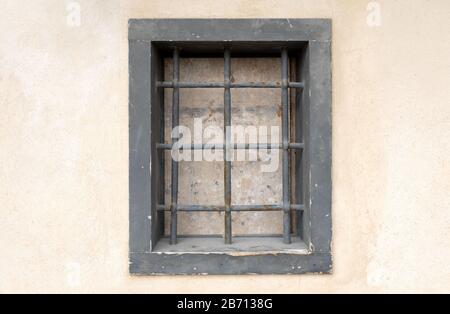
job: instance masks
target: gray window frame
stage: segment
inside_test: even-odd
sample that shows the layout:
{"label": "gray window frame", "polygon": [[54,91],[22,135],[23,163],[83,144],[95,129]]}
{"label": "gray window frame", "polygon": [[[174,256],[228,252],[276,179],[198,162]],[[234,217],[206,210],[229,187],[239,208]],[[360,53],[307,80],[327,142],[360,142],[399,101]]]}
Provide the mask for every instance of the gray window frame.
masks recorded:
{"label": "gray window frame", "polygon": [[[129,23],[129,228],[129,270],[131,274],[147,275],[166,274],[279,274],[330,273],[332,269],[331,242],[332,238],[331,215],[331,96],[331,20],[327,19],[131,19]],[[309,252],[301,254],[284,252],[234,254],[225,252],[195,253],[191,252],[175,253],[154,252],[153,248],[161,235],[163,219],[156,219],[158,214],[157,205],[164,196],[164,189],[159,188],[165,176],[155,144],[161,140],[164,124],[161,103],[162,93],[155,84],[162,79],[160,60],[156,44],[163,42],[255,42],[275,42],[280,43],[307,42],[307,50],[303,53],[304,72],[302,76],[305,84],[301,99],[305,129],[303,134],[305,147],[303,152],[305,168],[301,180],[308,183],[301,193],[305,204],[303,212],[303,237]]]}

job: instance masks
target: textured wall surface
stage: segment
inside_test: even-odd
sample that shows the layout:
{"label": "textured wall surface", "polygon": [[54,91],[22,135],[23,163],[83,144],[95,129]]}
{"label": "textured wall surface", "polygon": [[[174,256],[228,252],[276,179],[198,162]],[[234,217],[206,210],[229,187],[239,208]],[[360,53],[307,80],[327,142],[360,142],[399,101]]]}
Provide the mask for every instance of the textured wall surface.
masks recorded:
{"label": "textured wall surface", "polygon": [[[132,0],[128,1],[108,0],[40,0],[30,1],[2,0],[0,18],[0,277],[0,292],[343,292],[450,291],[450,102],[450,38],[446,32],[450,27],[450,2],[446,0],[264,0],[194,1]],[[130,277],[128,271],[128,61],[127,22],[129,18],[333,18],[333,239],[334,271],[333,275],[202,277]],[[79,7],[81,13],[79,22],[73,15]]]}
{"label": "textured wall surface", "polygon": [[[267,204],[282,204],[282,191],[281,154],[278,149],[267,153],[268,158],[273,156],[274,171],[261,172],[261,167],[270,163],[263,161],[251,161],[248,155],[238,160],[238,150],[234,155],[237,160],[232,163],[232,205]],[[250,126],[263,126],[268,128],[268,136],[274,130],[274,138],[262,140],[263,143],[272,142],[281,143],[281,89],[233,89],[231,93],[232,103],[232,125],[245,127]],[[220,156],[220,161],[184,161],[180,163],[179,199],[178,204],[207,205],[224,205],[224,162]],[[219,128],[219,135],[218,139],[204,138],[204,143],[223,143],[224,90],[220,89],[180,89],[180,125],[188,127],[193,141],[195,132],[194,119],[201,121],[202,131],[208,128]],[[281,71],[281,63],[279,58],[232,58],[231,71],[233,80],[237,82],[257,82],[280,81]],[[232,234],[283,234],[283,212],[277,212],[233,212],[232,217]],[[220,212],[179,212],[178,231],[179,235],[208,234],[224,235],[224,213]],[[206,81],[217,82],[223,81],[224,73],[224,58],[207,59],[199,58],[181,58],[180,67],[180,80],[198,82]],[[172,89],[165,92],[165,132],[166,144],[171,142]],[[171,181],[171,153],[166,151],[166,203],[170,203]],[[166,61],[165,80],[170,81],[172,72],[171,58]],[[241,143],[257,143],[259,138],[243,141],[237,136],[233,136],[233,141]],[[166,218],[166,235],[170,230],[170,214]],[[223,151],[219,150],[216,155],[223,156]],[[255,150],[248,150],[255,155],[259,152]],[[191,159],[196,157],[191,153]],[[241,149],[239,153],[246,153]]]}

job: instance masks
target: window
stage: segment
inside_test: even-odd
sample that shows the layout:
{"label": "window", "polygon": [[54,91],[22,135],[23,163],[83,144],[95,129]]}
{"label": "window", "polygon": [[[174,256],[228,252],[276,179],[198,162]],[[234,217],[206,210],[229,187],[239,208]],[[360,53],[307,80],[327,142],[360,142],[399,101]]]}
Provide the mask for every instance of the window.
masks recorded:
{"label": "window", "polygon": [[[130,160],[130,273],[135,274],[295,274],[309,272],[329,272],[331,268],[331,24],[329,20],[278,19],[258,20],[195,20],[131,20],[129,24],[130,116],[129,146]],[[200,127],[200,144],[196,139],[195,123],[205,122],[203,111],[207,109],[214,125],[209,130],[214,140],[204,142],[204,128]],[[270,161],[276,158],[280,166],[268,171],[255,172],[254,166],[258,161],[248,161],[251,153]],[[277,190],[272,199],[265,199],[264,187]],[[262,119],[254,128],[244,129],[247,122]],[[265,106],[264,113],[255,108],[255,98]],[[236,156],[242,151],[247,152],[243,161]],[[247,186],[239,185],[239,179],[247,179]],[[251,201],[245,203],[247,194],[253,194]],[[204,196],[192,197],[192,190]],[[201,176],[201,180],[193,180],[194,175]],[[261,140],[261,134],[271,134]],[[236,131],[232,127],[244,127]],[[255,198],[263,201],[255,204]]]}

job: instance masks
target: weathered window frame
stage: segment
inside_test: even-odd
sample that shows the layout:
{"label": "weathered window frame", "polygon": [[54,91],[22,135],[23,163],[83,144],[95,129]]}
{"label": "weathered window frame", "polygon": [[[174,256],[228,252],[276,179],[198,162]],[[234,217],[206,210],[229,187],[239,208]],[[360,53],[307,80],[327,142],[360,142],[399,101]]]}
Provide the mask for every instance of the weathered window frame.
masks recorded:
{"label": "weathered window frame", "polygon": [[[157,274],[295,274],[316,272],[327,273],[332,269],[331,246],[332,231],[331,226],[331,21],[327,19],[141,19],[129,21],[129,171],[130,273],[146,275]],[[282,43],[307,42],[307,49],[304,53],[304,91],[301,99],[306,127],[304,134],[305,147],[303,152],[307,168],[302,179],[308,183],[302,192],[305,206],[303,213],[303,238],[308,248],[308,253],[294,254],[281,250],[275,253],[234,253],[193,252],[173,253],[155,252],[153,248],[161,234],[162,220],[156,218],[158,201],[164,198],[164,190],[155,187],[161,186],[162,170],[159,163],[156,145],[161,139],[160,130],[164,128],[160,103],[161,93],[155,83],[162,78],[156,44],[171,42],[254,42],[256,46],[261,42],[273,42]]]}

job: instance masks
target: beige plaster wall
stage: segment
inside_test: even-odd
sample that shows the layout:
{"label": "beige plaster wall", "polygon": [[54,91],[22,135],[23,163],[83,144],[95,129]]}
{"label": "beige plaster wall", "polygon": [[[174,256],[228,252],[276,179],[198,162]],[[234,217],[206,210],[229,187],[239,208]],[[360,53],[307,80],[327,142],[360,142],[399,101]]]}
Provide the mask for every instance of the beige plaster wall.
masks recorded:
{"label": "beige plaster wall", "polygon": [[[258,1],[148,0],[78,0],[81,10],[81,23],[77,28],[67,25],[66,0],[1,0],[0,8],[0,292],[331,292],[386,292],[403,291],[450,292],[450,91],[449,87],[450,71],[450,2],[446,0],[380,0],[381,25],[370,28],[367,21],[367,0],[262,0]],[[127,19],[145,18],[217,17],[242,18],[333,18],[333,237],[334,275],[203,277],[130,277],[127,270],[128,236],[128,82]]]}

